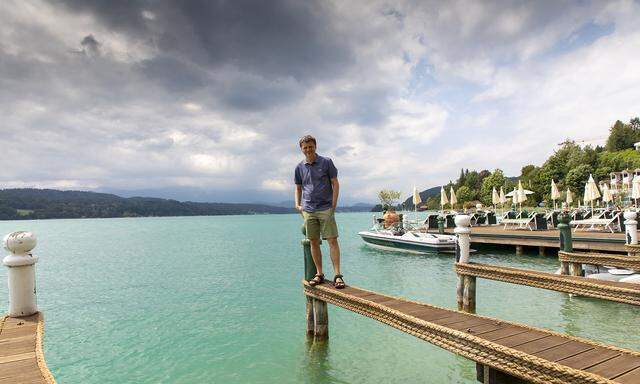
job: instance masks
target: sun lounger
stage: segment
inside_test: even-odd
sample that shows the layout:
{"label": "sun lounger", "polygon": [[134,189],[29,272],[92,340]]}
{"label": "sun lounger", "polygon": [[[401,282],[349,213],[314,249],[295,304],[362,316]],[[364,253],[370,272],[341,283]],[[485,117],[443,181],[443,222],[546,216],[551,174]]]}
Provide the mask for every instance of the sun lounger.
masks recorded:
{"label": "sun lounger", "polygon": [[595,229],[608,230],[612,233],[615,233],[616,227],[620,228],[620,219],[621,212],[618,212],[610,218],[582,219],[584,220],[572,220],[569,224],[575,226],[576,231],[589,229]]}

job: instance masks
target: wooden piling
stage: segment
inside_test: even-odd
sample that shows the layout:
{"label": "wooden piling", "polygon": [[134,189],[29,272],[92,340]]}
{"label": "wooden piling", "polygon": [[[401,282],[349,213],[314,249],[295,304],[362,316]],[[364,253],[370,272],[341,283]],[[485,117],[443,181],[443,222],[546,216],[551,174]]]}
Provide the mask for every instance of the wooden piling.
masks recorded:
{"label": "wooden piling", "polygon": [[582,263],[570,263],[570,274],[574,276],[582,276],[583,274],[583,272]]}
{"label": "wooden piling", "polygon": [[313,303],[314,328],[314,332],[313,336],[315,341],[323,341],[328,339],[328,318],[327,303],[324,301],[316,299],[312,299]]}
{"label": "wooden piling", "polygon": [[545,247],[541,246],[539,247],[538,248],[539,252],[539,256],[545,256],[546,251]]}
{"label": "wooden piling", "polygon": [[[328,317],[327,302],[318,299],[307,297],[306,308],[306,333],[308,337],[312,337],[314,341],[320,341],[328,339]],[[303,248],[304,260],[305,280],[309,281],[314,277],[317,272],[317,270],[312,258],[310,241],[305,238],[301,242]],[[306,237],[306,230],[303,224],[302,228],[302,232]]]}
{"label": "wooden piling", "polygon": [[567,262],[561,261],[560,264],[561,274],[564,275],[569,275],[570,273],[569,263]]}
{"label": "wooden piling", "polygon": [[517,245],[515,246],[516,256],[522,256],[524,252],[524,246],[520,245]]}
{"label": "wooden piling", "polygon": [[476,276],[464,276],[463,302],[463,306],[462,311],[469,313],[475,313],[476,309]]}
{"label": "wooden piling", "polygon": [[459,311],[462,311],[464,307],[464,301],[463,297],[464,297],[465,276],[463,275],[458,274],[457,277],[456,293],[457,303],[457,307]]}

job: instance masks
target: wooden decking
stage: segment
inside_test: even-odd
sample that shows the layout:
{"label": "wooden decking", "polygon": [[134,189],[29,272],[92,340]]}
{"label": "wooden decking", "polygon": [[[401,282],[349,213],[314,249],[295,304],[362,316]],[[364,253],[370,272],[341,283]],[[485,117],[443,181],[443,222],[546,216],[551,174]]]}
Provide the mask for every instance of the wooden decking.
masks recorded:
{"label": "wooden decking", "polygon": [[[554,229],[537,231],[506,229],[499,225],[493,225],[491,226],[479,226],[473,227],[470,238],[472,243],[481,244],[519,245],[524,246],[554,248],[559,248],[559,231]],[[603,251],[626,252],[624,233],[597,232],[581,231],[572,231],[573,249],[592,251]],[[446,233],[453,234],[453,229],[447,229]]]}
{"label": "wooden decking", "polygon": [[306,295],[353,311],[387,324],[466,358],[534,383],[640,383],[640,353],[533,327],[433,306],[400,298],[385,295],[350,286],[340,291],[329,284],[323,284],[313,287],[303,280],[304,290]]}
{"label": "wooden decking", "polygon": [[0,317],[0,384],[55,384],[55,380],[48,369],[43,355],[42,346],[44,319],[41,312],[31,316],[22,318]]}

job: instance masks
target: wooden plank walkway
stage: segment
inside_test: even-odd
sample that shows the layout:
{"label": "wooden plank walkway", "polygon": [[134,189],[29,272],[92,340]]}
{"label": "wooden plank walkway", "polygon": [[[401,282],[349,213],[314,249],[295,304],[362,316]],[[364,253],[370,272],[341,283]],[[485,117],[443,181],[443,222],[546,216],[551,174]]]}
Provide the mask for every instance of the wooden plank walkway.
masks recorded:
{"label": "wooden plank walkway", "polygon": [[323,284],[313,287],[303,280],[304,290],[306,295],[347,309],[379,321],[469,359],[533,383],[620,383],[627,384],[640,382],[640,353],[529,326],[466,313],[381,294],[350,286],[338,291],[330,284]]}
{"label": "wooden plank walkway", "polygon": [[474,276],[486,279],[524,285],[602,299],[636,305],[640,305],[640,284],[599,280],[576,276],[562,275],[532,270],[522,269],[475,263],[455,263],[455,269],[456,273],[469,276]]}
{"label": "wooden plank walkway", "polygon": [[[470,237],[472,243],[479,244],[520,245],[525,246],[538,247],[559,248],[559,231],[555,229],[535,231],[524,230],[506,229],[499,225],[494,225],[490,226],[479,226],[473,227]],[[573,248],[582,250],[593,251],[602,251],[627,252],[625,245],[625,238],[623,233],[598,232],[580,231],[578,232],[572,232]],[[453,229],[447,229],[445,233],[453,234]],[[430,230],[430,232],[437,232],[437,230]]]}
{"label": "wooden plank walkway", "polygon": [[30,384],[55,384],[55,380],[48,369],[45,362],[42,347],[42,341],[44,329],[44,316],[40,313],[28,317],[18,318],[4,317],[0,318],[0,384],[15,384],[19,383]]}

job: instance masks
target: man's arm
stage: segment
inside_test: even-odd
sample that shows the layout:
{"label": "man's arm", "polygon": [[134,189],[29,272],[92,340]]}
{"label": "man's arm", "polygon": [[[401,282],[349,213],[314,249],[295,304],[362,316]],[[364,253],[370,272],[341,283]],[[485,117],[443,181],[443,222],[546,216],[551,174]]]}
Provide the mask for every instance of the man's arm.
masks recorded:
{"label": "man's arm", "polygon": [[294,199],[295,209],[301,212],[302,210],[301,203],[302,187],[299,183],[295,185],[294,195]]}
{"label": "man's arm", "polygon": [[332,209],[336,209],[338,201],[339,193],[339,183],[337,177],[331,179],[332,189]]}

